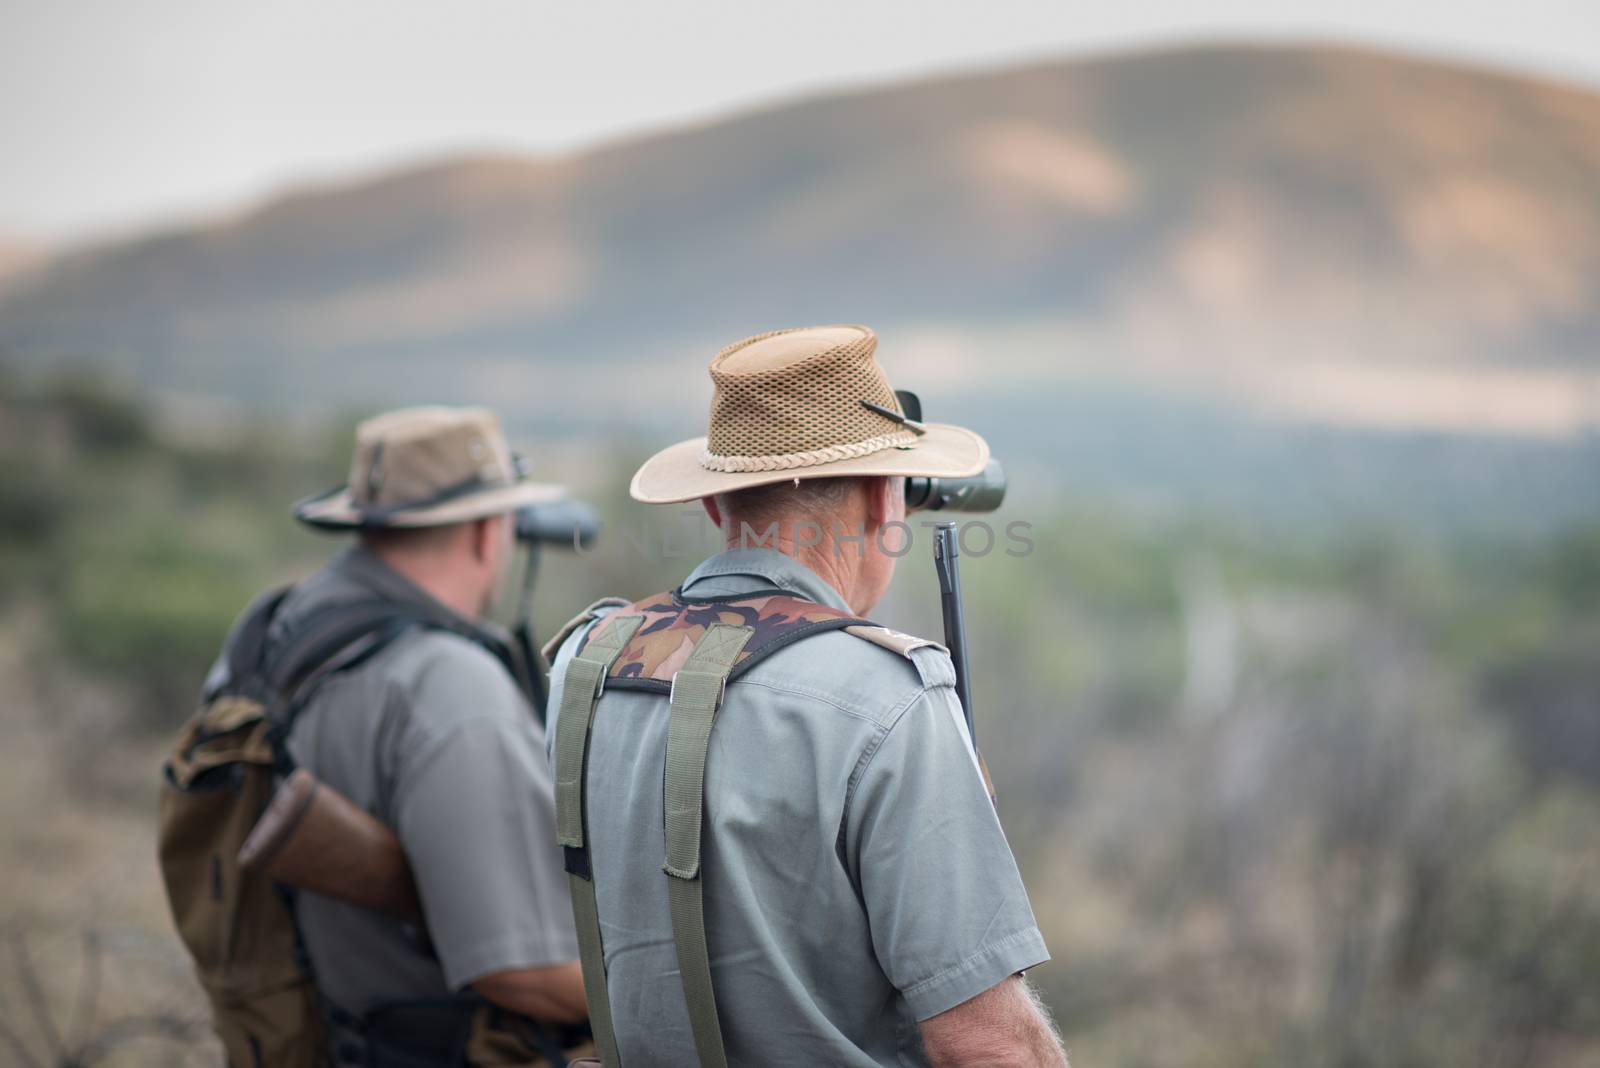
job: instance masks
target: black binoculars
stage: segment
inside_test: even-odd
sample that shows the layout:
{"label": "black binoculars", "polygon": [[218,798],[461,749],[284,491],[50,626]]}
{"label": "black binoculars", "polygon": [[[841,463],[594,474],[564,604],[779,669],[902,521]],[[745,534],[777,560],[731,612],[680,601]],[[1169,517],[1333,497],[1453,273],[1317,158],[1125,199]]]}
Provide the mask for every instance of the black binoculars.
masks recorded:
{"label": "black binoculars", "polygon": [[[1002,466],[997,459],[990,458],[980,474],[963,478],[909,477],[905,479],[905,502],[908,511],[920,510],[983,513],[995,511],[1002,505],[1007,487],[1007,480]],[[911,391],[895,390],[905,418],[918,423],[922,421],[922,406],[919,396]]]}
{"label": "black binoculars", "polygon": [[525,506],[515,512],[515,535],[520,542],[531,545],[546,544],[558,547],[581,549],[591,549],[598,539],[602,525],[599,515],[592,506],[575,498],[564,498],[551,502]]}
{"label": "black binoculars", "polygon": [[992,457],[980,474],[964,478],[908,477],[905,481],[905,500],[907,510],[951,511],[977,513],[993,512],[1001,506],[1007,489],[1007,480],[1000,462]]}

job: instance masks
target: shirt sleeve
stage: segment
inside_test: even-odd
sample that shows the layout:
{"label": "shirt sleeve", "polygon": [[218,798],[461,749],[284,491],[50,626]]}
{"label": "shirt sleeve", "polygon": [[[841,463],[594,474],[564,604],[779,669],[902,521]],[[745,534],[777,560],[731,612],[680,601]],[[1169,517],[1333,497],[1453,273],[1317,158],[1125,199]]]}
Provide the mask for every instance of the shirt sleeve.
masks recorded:
{"label": "shirt sleeve", "polygon": [[1014,860],[973,757],[952,686],[924,687],[868,755],[852,796],[847,825],[877,957],[891,983],[900,990],[918,1021],[937,1015],[993,987],[1007,977],[1050,959]]}
{"label": "shirt sleeve", "polygon": [[432,941],[449,985],[457,990],[491,972],[569,962],[578,956],[560,850],[556,842],[553,788],[539,728],[518,689],[482,651],[462,647],[430,659],[410,694],[413,728],[405,733],[396,765],[393,802],[397,831],[414,869]]}

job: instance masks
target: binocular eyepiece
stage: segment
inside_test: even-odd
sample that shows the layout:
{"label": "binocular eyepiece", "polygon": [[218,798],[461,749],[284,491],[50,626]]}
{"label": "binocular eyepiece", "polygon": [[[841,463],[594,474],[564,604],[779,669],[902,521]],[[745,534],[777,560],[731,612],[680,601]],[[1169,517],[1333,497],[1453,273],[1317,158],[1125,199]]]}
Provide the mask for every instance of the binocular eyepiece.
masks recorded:
{"label": "binocular eyepiece", "polygon": [[601,520],[594,508],[585,502],[574,498],[565,498],[552,502],[525,506],[515,512],[515,533],[518,540],[525,544],[545,544],[564,548],[587,549],[595,545],[601,530]]}
{"label": "binocular eyepiece", "polygon": [[975,513],[993,512],[1001,506],[1007,489],[1007,480],[1000,462],[992,457],[980,474],[964,478],[908,477],[905,481],[905,498],[907,510],[953,511]]}
{"label": "binocular eyepiece", "polygon": [[[992,457],[980,474],[964,478],[909,477],[905,481],[905,499],[907,511],[921,510],[983,513],[995,511],[1001,506],[1007,489],[1007,480],[1000,462]],[[905,390],[895,390],[904,417],[916,422],[923,420],[922,404],[918,394]]]}

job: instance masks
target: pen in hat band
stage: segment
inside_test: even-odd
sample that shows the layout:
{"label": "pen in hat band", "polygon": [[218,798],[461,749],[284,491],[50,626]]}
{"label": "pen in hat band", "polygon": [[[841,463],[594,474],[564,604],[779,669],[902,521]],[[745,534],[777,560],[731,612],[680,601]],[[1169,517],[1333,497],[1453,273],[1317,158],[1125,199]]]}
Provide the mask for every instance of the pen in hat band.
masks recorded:
{"label": "pen in hat band", "polygon": [[862,406],[903,426],[918,436],[926,435],[926,427],[922,422],[910,418],[896,410],[865,400],[861,400]]}

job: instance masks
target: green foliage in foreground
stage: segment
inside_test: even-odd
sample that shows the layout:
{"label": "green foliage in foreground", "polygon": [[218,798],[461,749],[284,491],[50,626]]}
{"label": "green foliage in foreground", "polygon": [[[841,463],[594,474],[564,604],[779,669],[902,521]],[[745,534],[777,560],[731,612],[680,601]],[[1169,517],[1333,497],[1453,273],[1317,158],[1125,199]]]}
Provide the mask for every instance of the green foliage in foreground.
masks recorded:
{"label": "green foliage in foreground", "polygon": [[[1036,552],[966,559],[980,736],[1001,790],[1001,812],[1057,959],[1034,974],[1056,1008],[1078,1060],[1129,1065],[1577,1065],[1600,1055],[1600,1012],[1592,993],[1600,962],[1600,529],[1554,531],[1544,544],[1447,543],[1398,532],[1349,533],[1320,543],[1278,541],[1213,522],[1150,522],[1075,502],[1027,517]],[[0,396],[0,613],[30,611],[45,621],[43,669],[94,675],[126,693],[130,729],[169,729],[183,716],[224,629],[254,591],[316,567],[333,543],[295,529],[287,502],[338,479],[348,442],[344,432],[294,438],[263,428],[232,428],[204,442],[174,440],[136,406],[91,384]],[[539,604],[547,628],[594,595],[658,590],[689,565],[624,550],[620,536],[589,559],[550,554]],[[921,549],[906,561],[882,620],[909,630],[936,632],[931,573]],[[622,501],[620,461],[590,490],[616,525],[647,521]]]}

